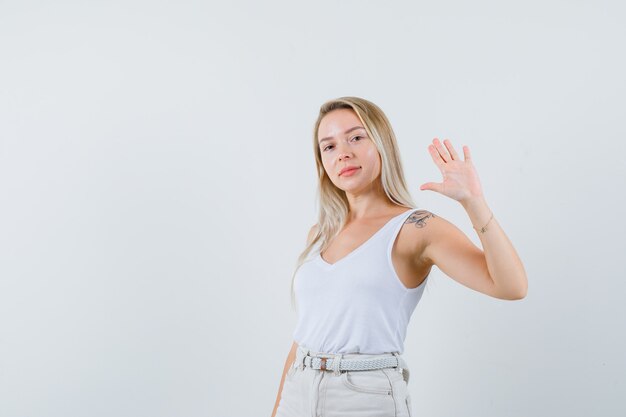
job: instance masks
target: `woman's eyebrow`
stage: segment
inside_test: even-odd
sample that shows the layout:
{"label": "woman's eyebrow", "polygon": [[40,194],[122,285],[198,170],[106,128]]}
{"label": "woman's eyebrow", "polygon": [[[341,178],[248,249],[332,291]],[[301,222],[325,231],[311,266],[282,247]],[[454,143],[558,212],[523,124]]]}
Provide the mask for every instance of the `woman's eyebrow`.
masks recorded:
{"label": "woman's eyebrow", "polygon": [[[347,134],[354,130],[359,129],[365,129],[361,126],[355,126],[345,131],[344,134]],[[320,144],[325,141],[332,139],[332,137],[327,137],[320,140],[319,143]]]}

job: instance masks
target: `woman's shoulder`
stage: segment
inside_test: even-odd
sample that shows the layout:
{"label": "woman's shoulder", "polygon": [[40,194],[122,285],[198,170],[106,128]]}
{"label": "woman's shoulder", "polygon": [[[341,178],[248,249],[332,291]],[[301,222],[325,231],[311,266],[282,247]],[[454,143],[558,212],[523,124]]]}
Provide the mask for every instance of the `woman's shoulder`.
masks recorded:
{"label": "woman's shoulder", "polygon": [[415,210],[406,218],[399,234],[397,244],[398,250],[402,255],[412,259],[419,258],[423,256],[426,247],[438,228],[437,224],[442,219],[431,210],[424,208],[415,208]]}
{"label": "woman's shoulder", "polygon": [[428,239],[432,239],[443,233],[449,232],[451,228],[456,228],[453,223],[452,223],[437,213],[425,208],[416,208],[414,212],[406,218],[404,225],[413,224],[414,227],[404,227],[408,230],[410,230],[413,236],[422,236]]}
{"label": "woman's shoulder", "polygon": [[415,208],[409,217],[405,220],[405,224],[410,223],[414,224],[416,228],[424,228],[427,224],[433,221],[428,219],[434,219],[440,217],[432,211],[425,208]]}
{"label": "woman's shoulder", "polygon": [[402,230],[402,235],[399,240],[403,238],[404,243],[403,247],[406,252],[410,252],[413,256],[417,255],[421,258],[427,258],[427,247],[431,247],[438,246],[442,250],[446,250],[453,241],[469,240],[460,229],[450,221],[428,209],[420,208],[410,215],[405,221]]}

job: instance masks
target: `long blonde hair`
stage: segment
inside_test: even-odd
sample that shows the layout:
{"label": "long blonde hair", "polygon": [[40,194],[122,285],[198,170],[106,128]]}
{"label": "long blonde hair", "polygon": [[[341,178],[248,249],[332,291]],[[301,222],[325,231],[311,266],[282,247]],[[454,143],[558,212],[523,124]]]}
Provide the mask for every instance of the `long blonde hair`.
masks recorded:
{"label": "long blonde hair", "polygon": [[381,173],[380,180],[385,193],[391,202],[409,208],[416,208],[406,184],[397,142],[391,125],[382,110],[375,104],[362,98],[349,96],[330,100],[321,105],[318,117],[313,128],[313,145],[318,174],[318,191],[319,211],[316,231],[307,242],[304,251],[299,255],[291,280],[291,295],[292,307],[295,307],[294,286],[294,281],[297,270],[306,260],[309,254],[316,245],[320,247],[319,251],[323,252],[329,244],[339,233],[344,226],[348,217],[349,205],[345,192],[334,185],[328,176],[323,166],[321,153],[318,142],[318,129],[323,117],[333,110],[344,109],[353,110],[362,123],[368,135],[376,146],[381,158]]}

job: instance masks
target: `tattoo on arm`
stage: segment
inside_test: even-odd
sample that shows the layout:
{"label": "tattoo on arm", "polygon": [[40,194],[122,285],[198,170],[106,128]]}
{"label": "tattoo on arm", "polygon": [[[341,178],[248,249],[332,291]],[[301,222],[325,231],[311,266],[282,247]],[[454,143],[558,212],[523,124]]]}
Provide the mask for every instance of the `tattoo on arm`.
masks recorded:
{"label": "tattoo on arm", "polygon": [[416,228],[422,228],[426,226],[426,220],[430,217],[435,218],[433,217],[437,217],[432,213],[426,210],[417,210],[409,216],[405,223],[415,223]]}

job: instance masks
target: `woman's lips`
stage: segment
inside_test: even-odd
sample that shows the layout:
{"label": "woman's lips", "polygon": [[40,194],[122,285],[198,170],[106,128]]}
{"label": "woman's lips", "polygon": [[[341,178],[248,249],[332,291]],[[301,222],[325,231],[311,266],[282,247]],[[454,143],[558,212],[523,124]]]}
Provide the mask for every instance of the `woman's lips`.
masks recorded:
{"label": "woman's lips", "polygon": [[345,171],[341,174],[339,175],[344,176],[350,176],[354,174],[355,172],[359,170],[359,168],[355,168],[353,169],[352,169]]}

